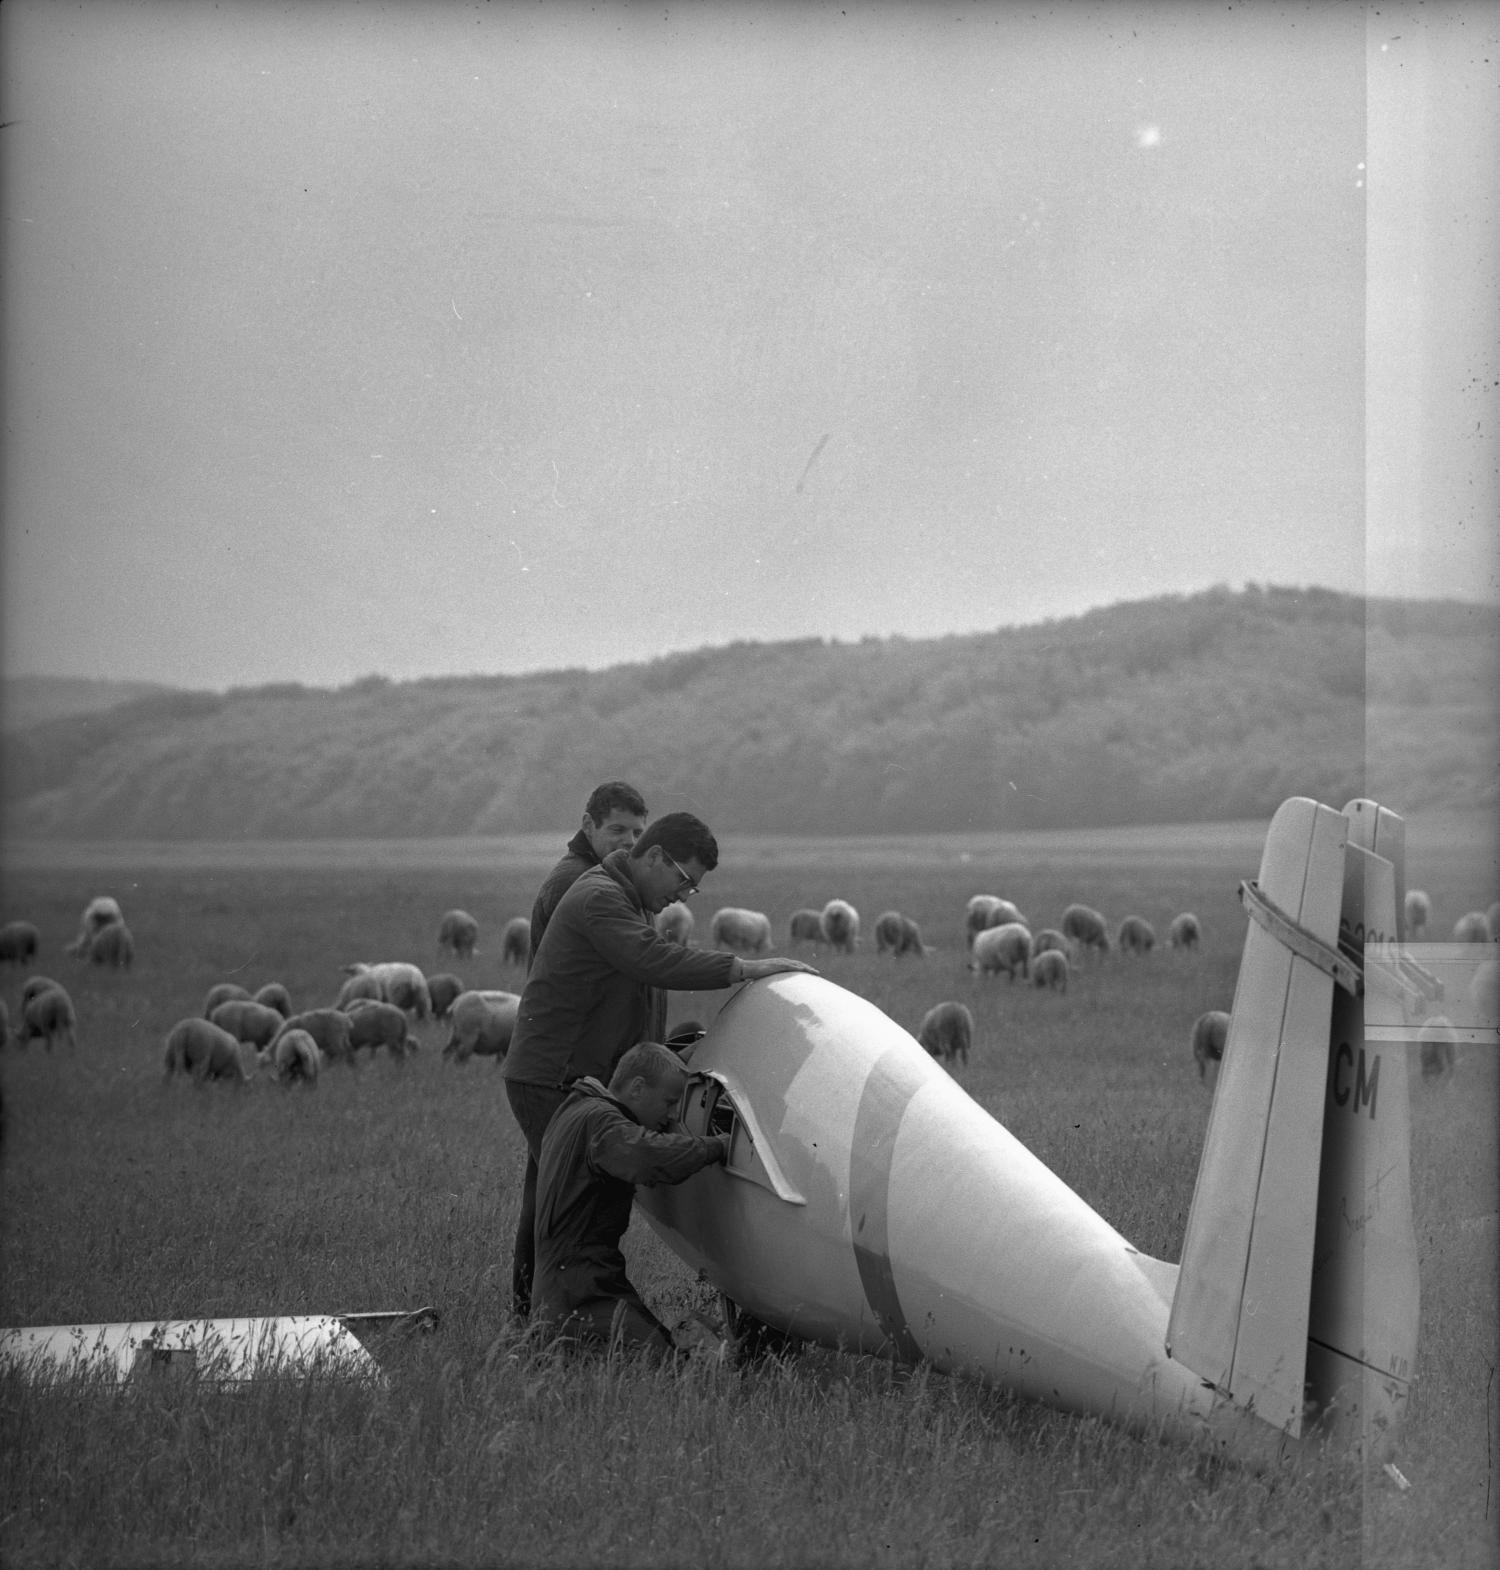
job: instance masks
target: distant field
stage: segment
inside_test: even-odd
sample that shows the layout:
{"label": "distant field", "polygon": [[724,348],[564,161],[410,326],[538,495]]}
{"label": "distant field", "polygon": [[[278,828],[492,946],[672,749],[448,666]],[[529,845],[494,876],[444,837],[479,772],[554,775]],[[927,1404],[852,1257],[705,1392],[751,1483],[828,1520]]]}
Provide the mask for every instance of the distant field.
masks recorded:
{"label": "distant field", "polygon": [[[1422,1273],[1424,1337],[1401,1467],[1414,1486],[1405,1494],[1335,1458],[1312,1456],[1269,1478],[1199,1468],[1191,1454],[1007,1399],[973,1384],[818,1351],[745,1377],[555,1369],[509,1336],[503,1307],[522,1150],[493,1064],[441,1062],[442,1027],[427,1026],[418,1058],[331,1071],[314,1093],[162,1084],[162,1037],[218,980],[284,981],[299,1007],[331,1002],[349,960],[409,959],[481,986],[520,987],[496,953],[502,920],[525,910],[559,839],[214,847],[6,847],[2,919],[28,918],[42,929],[41,970],[69,986],[81,1017],[77,1058],[6,1048],[0,1324],[436,1306],[445,1317],[437,1336],[393,1354],[388,1391],[352,1391],[314,1381],[241,1399],[188,1389],[125,1400],[97,1392],[37,1391],[0,1379],[0,1548],[8,1564],[947,1564],[1483,1565],[1495,1559],[1496,1053],[1467,1047],[1448,1084],[1413,1082],[1414,1188]],[[822,971],[912,1028],[931,1002],[961,997],[975,1009],[979,1042],[962,1084],[1141,1249],[1177,1258],[1209,1106],[1187,1049],[1190,1023],[1203,1008],[1230,1007],[1245,924],[1235,889],[1256,872],[1263,825],[868,842],[725,840],[723,861],[695,902],[700,938],[721,903],[766,910],[783,952],[790,911],[842,895],[863,912],[867,941],[856,955],[818,957]],[[964,901],[981,890],[1010,897],[1040,926],[1081,898],[1109,916],[1199,914],[1205,949],[1082,968],[1064,997],[968,975],[960,930]],[[1496,896],[1492,854],[1466,825],[1412,839],[1409,877],[1433,896],[1435,931]],[[133,971],[104,974],[62,953],[88,897],[117,896],[138,943]],[[637,1280],[668,1316],[707,1301],[701,1288],[643,1225],[630,1242]],[[877,957],[867,933],[886,907],[915,917],[934,951],[921,961]],[[481,953],[464,963],[434,953],[438,916],[456,904],[481,920]],[[729,994],[677,997],[672,1017],[710,1019]],[[14,1018],[22,977],[7,969],[2,990]]]}

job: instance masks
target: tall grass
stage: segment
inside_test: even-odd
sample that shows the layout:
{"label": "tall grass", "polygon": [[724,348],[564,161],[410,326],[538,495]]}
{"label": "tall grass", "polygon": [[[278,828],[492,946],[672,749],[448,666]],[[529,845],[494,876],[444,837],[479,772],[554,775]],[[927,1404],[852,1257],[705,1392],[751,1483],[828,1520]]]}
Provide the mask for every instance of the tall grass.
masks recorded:
{"label": "tall grass", "polygon": [[[527,908],[540,869],[176,867],[7,875],[3,910],[43,928],[42,969],[71,987],[81,1020],[77,1055],[5,1052],[3,1324],[136,1318],[439,1307],[439,1331],[377,1344],[384,1385],[339,1382],[319,1372],[227,1392],[188,1382],[31,1384],[0,1375],[0,1548],[8,1564],[1040,1565],[1481,1565],[1494,1559],[1496,1055],[1465,1048],[1451,1083],[1413,1083],[1415,1197],[1422,1271],[1424,1332],[1400,1466],[1412,1488],[1315,1449],[1267,1475],[1212,1464],[1201,1454],[1015,1400],[978,1383],[818,1349],[737,1372],[702,1362],[679,1374],[555,1359],[512,1331],[504,1311],[521,1146],[492,1063],[442,1063],[436,1026],[416,1059],[328,1072],[316,1092],[164,1083],[161,1038],[220,979],[283,980],[301,1007],[331,1001],[348,959],[408,958],[483,985],[518,985],[494,952],[503,918]],[[1126,837],[1095,864],[1052,854],[996,867],[892,847],[888,856],[727,858],[698,902],[700,930],[719,902],[765,908],[782,934],[791,909],[842,894],[872,919],[887,906],[914,915],[937,950],[921,961],[823,954],[821,968],[910,1027],[943,996],[971,1003],[979,1035],[963,1084],[1136,1245],[1170,1259],[1179,1251],[1209,1104],[1187,1051],[1192,1018],[1231,999],[1244,927],[1233,889],[1256,869],[1239,844],[1185,858],[1131,852]],[[1196,909],[1208,931],[1204,952],[1085,966],[1064,997],[967,975],[959,929],[963,900],[982,889],[1014,897],[1040,925],[1081,897],[1112,917]],[[106,975],[60,954],[87,897],[117,894],[138,939],[135,970]],[[629,1235],[633,1276],[667,1318],[713,1301],[647,1228]],[[1487,902],[1484,875],[1459,848],[1412,873],[1453,914]],[[439,914],[457,904],[484,923],[480,955],[455,965],[431,952]],[[676,998],[673,1017],[712,1017],[725,993]]]}

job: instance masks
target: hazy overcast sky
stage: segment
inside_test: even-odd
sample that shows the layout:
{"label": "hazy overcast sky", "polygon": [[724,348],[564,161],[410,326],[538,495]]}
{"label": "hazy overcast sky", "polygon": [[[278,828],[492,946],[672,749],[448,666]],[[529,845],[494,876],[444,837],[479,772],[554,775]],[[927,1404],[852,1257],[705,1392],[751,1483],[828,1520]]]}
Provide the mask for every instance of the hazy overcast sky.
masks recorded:
{"label": "hazy overcast sky", "polygon": [[1498,6],[1299,4],[634,5],[7,0],[0,12],[4,107],[4,669],[14,673],[112,675],[198,686],[608,664],[731,639],[970,631],[1073,613],[1097,604],[1248,580],[1471,598],[1496,596]]}

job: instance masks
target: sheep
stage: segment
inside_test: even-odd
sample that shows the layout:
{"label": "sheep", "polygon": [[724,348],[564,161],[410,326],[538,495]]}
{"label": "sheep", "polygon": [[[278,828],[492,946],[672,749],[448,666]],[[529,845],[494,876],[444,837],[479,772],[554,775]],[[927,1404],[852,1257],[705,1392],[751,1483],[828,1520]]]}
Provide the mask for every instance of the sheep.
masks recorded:
{"label": "sheep", "polygon": [[350,1020],[350,1045],[352,1052],[368,1046],[373,1057],[383,1045],[393,1057],[403,1060],[409,1051],[415,1051],[421,1043],[411,1033],[406,1013],[393,1004],[361,999],[351,1006],[348,1016]]}
{"label": "sheep", "polygon": [[657,913],[654,919],[656,930],[663,936],[684,945],[689,943],[695,923],[693,913],[683,901],[678,900],[670,903]]}
{"label": "sheep", "polygon": [[771,942],[771,925],[768,917],[763,913],[739,907],[724,907],[717,911],[712,919],[710,931],[712,944],[715,948],[735,950],[752,954],[759,954],[769,949]]}
{"label": "sheep", "polygon": [[351,1021],[349,1016],[334,1008],[318,1008],[294,1015],[283,1024],[277,1038],[291,1030],[297,1029],[306,1031],[313,1039],[327,1060],[353,1062],[353,1051],[351,1041]]}
{"label": "sheep", "polygon": [[971,949],[975,937],[980,931],[1009,923],[1016,923],[1030,927],[1029,920],[1012,901],[990,894],[981,894],[971,897],[966,908],[965,929],[966,943]]}
{"label": "sheep", "polygon": [[1218,1064],[1222,1059],[1231,1016],[1225,1011],[1212,1010],[1200,1015],[1193,1024],[1191,1038],[1193,1056],[1198,1066],[1201,1080],[1206,1078],[1208,1063]]}
{"label": "sheep", "polygon": [[1156,941],[1154,928],[1145,918],[1135,915],[1127,915],[1121,922],[1117,932],[1117,945],[1121,951],[1136,954],[1150,953]]}
{"label": "sheep", "polygon": [[1068,956],[1062,951],[1057,949],[1047,949],[1032,959],[1032,981],[1036,987],[1047,987],[1059,991],[1067,991],[1069,972]]}
{"label": "sheep", "polygon": [[68,993],[60,986],[54,983],[28,996],[24,994],[21,1009],[21,1024],[15,1029],[14,1038],[18,1047],[25,1048],[31,1039],[42,1039],[50,1054],[55,1038],[71,1049],[76,1050],[76,1011]]}
{"label": "sheep", "polygon": [[1173,949],[1192,950],[1200,947],[1202,934],[1200,921],[1193,912],[1183,912],[1173,917],[1169,925],[1167,937],[1168,946]]}
{"label": "sheep", "polygon": [[425,976],[418,967],[407,962],[384,962],[371,965],[357,962],[344,968],[350,976],[366,974],[374,977],[381,990],[380,1000],[390,1002],[420,1020],[428,1019],[431,1011],[431,1000]]}
{"label": "sheep", "polygon": [[122,909],[116,900],[109,896],[99,896],[92,899],[85,908],[81,918],[79,934],[68,947],[66,951],[77,958],[87,955],[93,936],[103,927],[123,921]]}
{"label": "sheep", "polygon": [[339,989],[333,1007],[340,1010],[346,1010],[350,1004],[360,1000],[385,1001],[384,989],[377,978],[368,972],[360,972],[348,977]]}
{"label": "sheep", "polygon": [[24,968],[36,957],[39,951],[39,931],[31,922],[17,920],[5,923],[0,929],[0,964],[17,964]]}
{"label": "sheep", "polygon": [[284,985],[278,982],[272,982],[264,985],[255,992],[253,1001],[275,1010],[285,1019],[290,1017],[293,1012],[293,1008],[288,990]]}
{"label": "sheep", "polygon": [[926,952],[917,923],[899,912],[892,910],[881,913],[875,924],[877,953],[883,953],[888,950],[896,957],[909,953],[922,957]]}
{"label": "sheep", "polygon": [[518,994],[496,990],[487,991],[471,990],[461,995],[452,1006],[449,1038],[443,1049],[443,1057],[453,1056],[458,1062],[466,1061],[471,1054],[492,1055],[499,1061],[508,1051],[520,1001]]}
{"label": "sheep", "polygon": [[134,945],[133,936],[125,923],[121,921],[105,925],[95,932],[90,942],[88,953],[89,960],[96,965],[107,965],[113,968],[130,968],[134,958]]}
{"label": "sheep", "polygon": [[209,1016],[210,1022],[228,1033],[237,1041],[246,1043],[260,1050],[266,1049],[281,1031],[286,1018],[275,1009],[248,999],[230,999],[218,1005]]}
{"label": "sheep", "polygon": [[1055,928],[1043,928],[1032,937],[1031,956],[1033,960],[1041,953],[1055,950],[1062,953],[1071,962],[1074,950],[1071,941]]}
{"label": "sheep", "polygon": [[456,974],[443,972],[429,976],[427,980],[434,1021],[442,1021],[447,1017],[455,1000],[466,989],[466,985]]}
{"label": "sheep", "polygon": [[1084,951],[1097,947],[1101,953],[1107,953],[1111,946],[1106,922],[1102,914],[1090,907],[1075,903],[1068,906],[1064,911],[1061,924],[1061,931]]}
{"label": "sheep", "polygon": [[280,1035],[274,1044],[258,1054],[258,1065],[270,1071],[279,1084],[288,1085],[296,1079],[315,1089],[322,1064],[322,1055],[312,1036],[300,1029],[294,1028]]}
{"label": "sheep", "polygon": [[1485,943],[1491,941],[1489,926],[1485,913],[1478,911],[1470,911],[1458,919],[1453,930],[1453,941],[1462,943],[1469,942]]}
{"label": "sheep", "polygon": [[528,965],[531,955],[531,926],[529,918],[520,915],[510,918],[503,930],[501,944],[501,958],[503,964],[515,964],[524,968]]}
{"label": "sheep", "polygon": [[1431,918],[1431,904],[1429,896],[1425,891],[1413,888],[1407,891],[1404,898],[1403,909],[1405,936],[1408,941],[1418,940]]}
{"label": "sheep", "polygon": [[973,1037],[974,1024],[971,1010],[962,1002],[944,1001],[930,1008],[922,1019],[917,1036],[918,1043],[933,1057],[950,1062],[960,1059],[966,1066]]}
{"label": "sheep", "polygon": [[1022,923],[1010,922],[997,927],[988,928],[976,935],[969,969],[983,975],[1004,970],[1010,981],[1014,981],[1017,969],[1024,980],[1028,976],[1031,950],[1031,933]]}
{"label": "sheep", "polygon": [[247,988],[235,983],[222,982],[213,986],[206,995],[201,1016],[206,1019],[211,1018],[213,1011],[222,1003],[233,1000],[251,1000],[251,995]]}
{"label": "sheep", "polygon": [[1452,1073],[1455,1062],[1457,1036],[1450,1022],[1444,1016],[1433,1016],[1424,1022],[1419,1031],[1421,1073],[1424,1080],[1445,1078]]}
{"label": "sheep", "polygon": [[828,901],[821,912],[821,923],[824,940],[837,952],[852,954],[858,944],[860,928],[860,918],[857,910],[847,901],[836,898]]}
{"label": "sheep", "polygon": [[815,948],[821,943],[823,936],[822,915],[820,911],[808,908],[803,908],[793,912],[790,918],[788,931],[790,944],[812,941]]}
{"label": "sheep", "polygon": [[237,1086],[248,1083],[248,1076],[238,1043],[229,1032],[203,1018],[189,1016],[173,1026],[166,1037],[165,1074],[167,1078],[178,1072],[190,1074],[196,1083],[201,1084],[210,1079],[227,1079]]}
{"label": "sheep", "polygon": [[441,918],[437,940],[438,952],[450,949],[456,957],[471,957],[476,949],[479,929],[477,920],[467,912],[459,909],[448,910]]}
{"label": "sheep", "polygon": [[21,1001],[22,1007],[34,997],[51,990],[64,990],[58,982],[51,978],[40,974],[28,978],[22,990]]}

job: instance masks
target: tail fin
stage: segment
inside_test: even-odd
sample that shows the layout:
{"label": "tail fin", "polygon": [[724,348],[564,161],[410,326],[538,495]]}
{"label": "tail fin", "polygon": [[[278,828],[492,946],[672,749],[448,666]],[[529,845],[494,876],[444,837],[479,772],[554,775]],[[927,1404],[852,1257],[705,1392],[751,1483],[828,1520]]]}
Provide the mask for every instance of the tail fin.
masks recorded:
{"label": "tail fin", "polygon": [[1253,913],[1169,1323],[1168,1351],[1238,1404],[1295,1437],[1312,1410],[1328,1430],[1387,1452],[1406,1400],[1415,1357],[1418,1315],[1417,1249],[1411,1214],[1407,1064],[1399,1039],[1367,1040],[1361,972],[1366,953],[1396,942],[1405,868],[1402,819],[1368,801],[1352,801],[1341,814],[1300,797],[1282,805],[1270,826],[1258,885],[1246,892]]}

